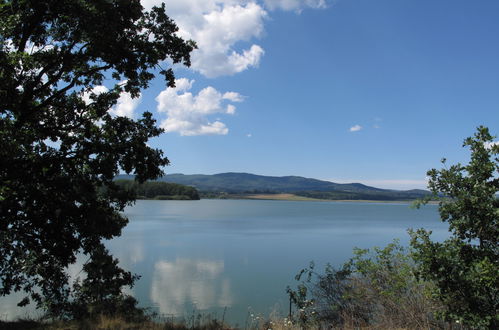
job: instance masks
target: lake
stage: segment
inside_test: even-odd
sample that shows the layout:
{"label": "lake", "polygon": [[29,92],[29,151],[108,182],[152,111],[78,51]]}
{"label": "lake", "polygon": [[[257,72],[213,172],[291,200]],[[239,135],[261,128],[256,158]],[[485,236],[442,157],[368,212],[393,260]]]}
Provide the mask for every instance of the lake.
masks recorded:
{"label": "lake", "polygon": [[[108,242],[107,246],[120,261],[123,267],[142,276],[131,292],[142,305],[166,316],[190,316],[194,313],[209,313],[221,319],[225,310],[225,320],[234,325],[243,325],[250,314],[266,317],[275,312],[285,315],[288,307],[287,285],[295,286],[294,275],[313,260],[320,270],[327,262],[339,266],[352,256],[352,247],[366,248],[376,246],[384,246],[397,237],[405,245],[408,241],[407,228],[425,228],[433,231],[432,239],[441,240],[448,236],[446,224],[440,222],[436,205],[428,205],[418,209],[411,209],[408,204],[394,203],[270,201],[264,200],[141,201],[124,211],[130,220],[121,237]],[[0,318],[11,318],[26,312],[15,308],[12,297],[0,299]],[[76,267],[71,267],[70,272],[75,274],[80,270]]]}

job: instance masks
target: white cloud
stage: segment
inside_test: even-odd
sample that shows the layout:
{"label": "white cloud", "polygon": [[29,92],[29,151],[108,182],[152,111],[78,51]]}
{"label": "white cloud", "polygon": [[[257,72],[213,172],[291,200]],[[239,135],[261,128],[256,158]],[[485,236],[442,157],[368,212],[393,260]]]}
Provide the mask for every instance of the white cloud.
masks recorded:
{"label": "white cloud", "polygon": [[234,105],[230,104],[226,106],[228,107],[227,108],[226,113],[229,114],[233,114],[235,113],[235,109],[236,109]]}
{"label": "white cloud", "polygon": [[271,10],[278,9],[299,11],[307,7],[314,8],[325,8],[327,5],[326,0],[264,0],[267,7]]}
{"label": "white cloud", "polygon": [[[132,98],[130,93],[122,92],[119,97],[115,106],[108,111],[111,115],[132,118],[134,118],[134,112],[140,103],[141,95],[136,98]],[[82,98],[87,105],[93,102],[91,98],[92,94],[97,96],[102,93],[108,92],[110,90],[108,88],[102,85],[98,85],[93,88],[90,92],[84,92]],[[120,82],[120,84],[124,84],[126,82]]]}
{"label": "white cloud", "polygon": [[86,105],[88,105],[92,103],[93,102],[91,98],[92,95],[98,96],[99,94],[104,93],[109,91],[110,90],[106,87],[101,85],[97,86],[96,86],[93,88],[88,92],[84,92],[82,96],[82,98]]}
{"label": "white cloud", "polygon": [[489,150],[492,149],[493,146],[499,145],[499,141],[493,141],[491,142],[485,142],[484,144],[485,148]]}
{"label": "white cloud", "polygon": [[209,86],[201,90],[196,96],[188,91],[192,88],[194,81],[185,78],[181,78],[176,81],[176,88],[172,88],[168,87],[159,94],[156,99],[158,103],[157,109],[160,112],[166,113],[167,117],[160,125],[169,132],[177,132],[185,136],[214,134],[212,135],[224,135],[228,133],[228,129],[224,123],[217,119],[211,122],[208,116],[216,114],[235,114],[236,107],[232,104],[223,105],[223,103],[228,101],[235,102],[241,102],[244,97],[235,92],[227,92],[223,94],[218,91],[213,87]]}
{"label": "white cloud", "polygon": [[257,67],[265,52],[263,48],[252,41],[261,37],[264,31],[264,24],[268,14],[268,10],[285,10],[299,12],[306,8],[325,8],[328,0],[166,0],[142,0],[142,5],[148,10],[153,6],[165,2],[167,14],[173,19],[179,28],[178,34],[185,39],[191,39],[196,41],[198,48],[191,53],[191,68],[210,78],[226,75],[232,75],[246,70],[252,67]]}
{"label": "white cloud", "polygon": [[187,91],[191,89],[194,82],[195,82],[194,80],[190,80],[186,78],[180,78],[175,80],[175,86],[176,90],[180,92]]}
{"label": "white cloud", "polygon": [[[257,44],[249,44],[252,39],[260,37],[264,30],[264,20],[267,16],[267,12],[261,5],[254,1],[240,0],[165,0],[167,14],[175,21],[179,28],[179,35],[185,39],[191,39],[196,41],[198,48],[191,53],[191,68],[207,77],[215,77],[225,75],[232,75],[258,65],[264,53],[263,49]],[[159,5],[163,1],[157,0],[141,0],[146,10],[155,5]]]}
{"label": "white cloud", "polygon": [[252,136],[251,132],[250,134],[249,132],[246,136],[249,138],[253,137]]}
{"label": "white cloud", "polygon": [[263,21],[266,16],[266,12],[262,7],[255,3],[249,3],[245,5],[226,5],[203,15],[204,20],[201,26],[193,26],[183,27],[181,21],[178,22],[181,29],[190,29],[190,34],[197,43],[198,47],[192,54],[192,68],[198,71],[208,77],[215,77],[223,75],[230,75],[241,72],[249,68],[258,66],[260,60],[264,53],[263,49],[259,46],[255,44],[251,45],[249,49],[245,49],[239,52],[235,50],[236,43],[243,41],[247,42],[256,37],[259,37],[263,31]]}
{"label": "white cloud", "polygon": [[111,115],[132,118],[134,117],[134,112],[137,107],[140,103],[141,99],[141,96],[133,99],[129,93],[124,92],[120,96],[115,107],[110,110],[109,112]]}
{"label": "white cloud", "polygon": [[352,132],[360,131],[362,128],[363,127],[359,125],[355,125],[351,127],[350,127],[349,131]]}
{"label": "white cloud", "polygon": [[243,101],[243,97],[238,93],[234,92],[227,92],[223,94],[223,99],[229,100],[233,102],[241,102]]}

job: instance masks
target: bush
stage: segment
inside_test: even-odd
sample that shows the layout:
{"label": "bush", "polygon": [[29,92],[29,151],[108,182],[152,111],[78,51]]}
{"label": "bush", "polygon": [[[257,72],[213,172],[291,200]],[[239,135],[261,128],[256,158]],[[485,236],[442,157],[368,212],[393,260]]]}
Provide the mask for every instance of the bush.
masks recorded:
{"label": "bush", "polygon": [[433,312],[443,309],[429,294],[432,283],[420,280],[415,276],[416,266],[408,249],[401,246],[397,240],[383,248],[365,249],[354,249],[354,256],[339,269],[335,269],[330,264],[326,266],[324,273],[319,273],[315,271],[313,262],[308,268],[301,271],[295,278],[300,282],[296,291],[288,288],[291,300],[298,309],[294,319],[302,324],[319,326],[324,325],[355,327],[375,326],[385,328],[426,328],[438,325],[433,316]]}
{"label": "bush", "polygon": [[435,242],[430,239],[431,232],[420,229],[411,233],[412,237],[411,243],[415,251],[414,255],[420,266],[419,273],[422,278],[436,283],[434,294],[447,308],[441,315],[447,321],[458,322],[474,328],[499,328],[499,200],[497,194],[499,190],[499,145],[486,127],[479,127],[474,136],[466,139],[462,145],[471,148],[471,161],[465,165],[458,164],[438,170],[434,169],[428,171],[430,189],[436,197],[440,195],[439,211],[441,219],[449,224],[450,238],[442,242]]}

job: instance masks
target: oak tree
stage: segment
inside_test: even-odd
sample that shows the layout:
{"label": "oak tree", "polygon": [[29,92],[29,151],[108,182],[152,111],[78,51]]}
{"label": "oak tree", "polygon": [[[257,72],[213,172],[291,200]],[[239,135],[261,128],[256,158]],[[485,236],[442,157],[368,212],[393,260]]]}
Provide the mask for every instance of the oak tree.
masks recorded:
{"label": "oak tree", "polygon": [[443,315],[447,320],[466,324],[475,328],[497,328],[499,324],[499,201],[498,197],[499,185],[499,145],[486,127],[479,127],[475,135],[465,140],[463,145],[471,149],[471,161],[466,165],[456,164],[439,170],[433,169],[428,172],[429,186],[435,197],[440,198],[439,209],[441,220],[449,223],[450,238],[440,243],[430,240],[431,233],[421,229],[412,233],[412,245],[415,250],[414,257],[420,266],[419,273],[424,279],[434,282],[437,289],[433,294],[447,306]]}
{"label": "oak tree", "polygon": [[[90,256],[90,266],[109,259],[101,241],[119,236],[127,220],[120,212],[133,200],[133,196],[121,190],[112,181],[119,171],[134,174],[139,182],[159,177],[168,160],[160,150],[149,147],[146,142],[162,132],[149,112],[145,112],[139,120],[111,116],[109,112],[123,91],[137,98],[143,88],[147,88],[157,72],[163,76],[168,86],[174,86],[173,63],[190,65],[190,53],[196,45],[177,36],[177,27],[166,14],[164,5],[145,12],[139,0],[0,0],[0,296],[22,290],[40,306],[44,306],[54,313],[62,312],[72,291],[66,267],[75,262],[78,253]],[[131,284],[135,278],[115,265],[114,279],[123,284]],[[96,93],[95,86],[108,85],[108,92]]]}

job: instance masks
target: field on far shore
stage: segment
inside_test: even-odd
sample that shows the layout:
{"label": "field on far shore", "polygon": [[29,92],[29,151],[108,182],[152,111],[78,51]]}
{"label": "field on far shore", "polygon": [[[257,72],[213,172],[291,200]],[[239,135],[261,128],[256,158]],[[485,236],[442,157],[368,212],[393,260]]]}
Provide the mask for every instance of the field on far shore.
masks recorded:
{"label": "field on far shore", "polygon": [[[229,198],[240,199],[247,199],[270,200],[274,200],[297,201],[317,201],[340,202],[352,202],[375,203],[394,203],[409,204],[415,201],[413,200],[354,200],[356,199],[347,200],[319,199],[300,196],[294,194],[286,193],[281,193],[277,194],[257,194],[233,195]],[[435,201],[431,201],[427,204],[437,204]]]}
{"label": "field on far shore", "polygon": [[305,197],[287,193],[282,193],[278,194],[253,194],[241,196],[244,197],[242,198],[249,199],[271,200],[277,200],[298,201],[323,201],[322,199],[318,199]]}

